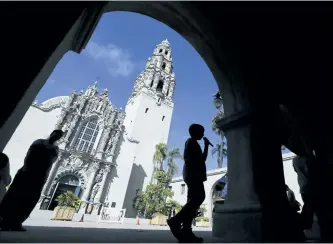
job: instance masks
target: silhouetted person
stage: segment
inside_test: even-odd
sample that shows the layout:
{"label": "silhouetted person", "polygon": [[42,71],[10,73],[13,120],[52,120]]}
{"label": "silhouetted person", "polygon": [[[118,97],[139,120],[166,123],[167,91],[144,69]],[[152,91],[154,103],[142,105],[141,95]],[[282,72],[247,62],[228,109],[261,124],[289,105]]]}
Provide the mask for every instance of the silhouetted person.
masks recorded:
{"label": "silhouetted person", "polygon": [[309,229],[312,227],[313,219],[315,211],[313,188],[313,178],[311,173],[314,169],[313,167],[314,159],[310,156],[296,156],[293,160],[293,165],[294,169],[297,174],[298,182],[300,189],[301,196],[304,204],[302,209],[301,216],[302,223],[304,229]]}
{"label": "silhouetted person", "polygon": [[[189,128],[189,133],[191,137],[185,142],[184,157],[183,177],[188,189],[187,202],[183,207],[180,212],[170,219],[167,222],[173,235],[181,242],[202,242],[203,238],[196,237],[192,231],[192,220],[196,217],[197,211],[205,198],[204,181],[207,181],[205,160],[207,159],[208,147],[211,144],[208,139],[204,137],[204,127],[198,124],[192,124]],[[197,141],[203,138],[204,138],[204,150],[203,153],[200,146]]]}
{"label": "silhouetted person", "polygon": [[55,130],[50,135],[48,139],[41,139],[34,141],[30,147],[24,160],[24,164],[22,168],[18,170],[18,171],[0,206],[0,227],[2,231],[25,231],[21,224],[27,219],[38,202],[44,185],[47,179],[50,169],[57,158],[59,149],[54,143],[62,137],[63,133],[61,130]]}
{"label": "silhouetted person", "polygon": [[286,190],[288,201],[290,205],[290,206],[294,212],[298,212],[300,209],[301,204],[297,201],[294,193],[288,186],[287,184],[286,186]]}
{"label": "silhouetted person", "polygon": [[301,217],[301,215],[297,212],[301,210],[300,209],[301,204],[297,201],[294,192],[286,185],[285,184],[287,197],[291,210],[292,218],[294,219],[297,225],[298,232],[302,241],[305,241],[306,239],[303,229]]}
{"label": "silhouetted person", "polygon": [[0,203],[1,203],[6,193],[6,187],[11,183],[11,179],[10,170],[9,160],[6,154],[2,153],[0,153]]}

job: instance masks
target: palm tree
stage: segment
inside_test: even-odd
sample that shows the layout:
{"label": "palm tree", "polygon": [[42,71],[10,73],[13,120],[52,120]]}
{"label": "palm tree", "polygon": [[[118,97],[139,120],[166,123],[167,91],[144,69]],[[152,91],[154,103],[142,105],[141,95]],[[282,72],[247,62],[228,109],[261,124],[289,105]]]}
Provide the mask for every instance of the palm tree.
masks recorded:
{"label": "palm tree", "polygon": [[163,170],[163,162],[165,161],[167,154],[167,145],[164,143],[160,143],[155,146],[155,152],[153,156],[154,169],[154,173],[153,171],[151,182],[153,181],[155,173],[158,171]]}
{"label": "palm tree", "polygon": [[218,168],[222,168],[223,161],[223,157],[226,156],[227,156],[227,151],[226,146],[225,135],[223,131],[218,128],[216,122],[221,119],[224,118],[225,115],[223,109],[221,109],[218,114],[213,117],[212,122],[212,129],[220,138],[219,142],[216,146],[216,147],[212,149],[212,155],[218,154],[218,159],[217,164],[218,162]]}
{"label": "palm tree", "polygon": [[171,178],[179,172],[179,168],[175,160],[176,158],[181,159],[182,157],[181,153],[180,152],[179,148],[173,148],[169,150],[168,149],[167,156],[167,171]]}

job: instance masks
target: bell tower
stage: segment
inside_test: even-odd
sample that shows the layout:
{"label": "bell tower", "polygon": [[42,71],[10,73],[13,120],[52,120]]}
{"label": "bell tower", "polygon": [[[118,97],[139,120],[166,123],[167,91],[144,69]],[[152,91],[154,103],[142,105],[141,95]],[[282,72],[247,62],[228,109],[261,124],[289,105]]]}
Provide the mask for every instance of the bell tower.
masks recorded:
{"label": "bell tower", "polygon": [[154,172],[154,167],[153,156],[155,152],[155,146],[159,143],[166,143],[167,145],[174,105],[173,98],[175,90],[175,75],[173,71],[172,50],[168,40],[164,40],[154,48],[153,55],[148,58],[145,68],[136,78],[132,92],[125,109],[126,116],[124,122],[125,129],[124,136],[124,142],[121,147],[119,156],[117,162],[117,177],[111,185],[110,195],[111,199],[118,199],[117,207],[122,208],[126,208],[126,217],[136,217],[136,211],[132,208],[133,200],[138,190],[144,190],[151,180]]}

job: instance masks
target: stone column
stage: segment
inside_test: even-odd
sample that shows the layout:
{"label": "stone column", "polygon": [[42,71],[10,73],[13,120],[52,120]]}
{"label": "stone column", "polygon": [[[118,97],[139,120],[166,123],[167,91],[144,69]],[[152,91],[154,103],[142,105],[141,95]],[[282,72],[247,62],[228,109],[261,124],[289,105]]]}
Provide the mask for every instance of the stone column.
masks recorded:
{"label": "stone column", "polygon": [[281,150],[281,141],[279,135],[279,126],[277,116],[278,107],[274,110],[274,105],[270,101],[269,94],[264,94],[260,97],[252,96],[253,91],[242,86],[242,82],[226,85],[223,96],[226,117],[217,123],[218,127],[224,131],[227,139],[228,165],[228,194],[224,205],[215,205],[215,213],[213,221],[213,235],[222,238],[224,242],[291,242],[296,241],[301,242],[297,239],[300,232],[296,229],[297,224],[292,218],[286,195]]}
{"label": "stone column", "polygon": [[63,140],[66,142],[68,142],[69,139],[74,130],[75,126],[76,126],[80,116],[79,114],[76,114],[72,122],[71,123],[66,135],[65,139]]}
{"label": "stone column", "polygon": [[49,196],[50,194],[51,186],[54,179],[61,164],[63,157],[63,152],[59,152],[58,158],[57,159],[55,163],[54,163],[48,176],[48,178],[45,184],[44,185],[42,192],[42,196]]}
{"label": "stone column", "polygon": [[103,204],[102,205],[101,198],[104,191],[105,193],[106,185],[106,181],[110,171],[110,167],[112,166],[106,165],[104,169],[103,170],[103,176],[101,182],[99,183],[100,185],[99,191],[97,193],[95,197],[94,204],[94,208],[92,213],[95,214],[99,215]]}
{"label": "stone column", "polygon": [[120,133],[121,131],[118,127],[114,136],[115,137],[111,139],[108,146],[109,150],[110,150],[109,155],[107,159],[108,162],[112,162],[113,160],[114,155],[115,151],[116,148],[120,137]]}
{"label": "stone column", "polygon": [[99,143],[96,151],[97,151],[96,157],[99,159],[101,159],[103,155],[104,151],[102,150],[105,148],[107,141],[108,137],[109,139],[111,129],[112,127],[113,121],[115,117],[115,112],[113,111],[110,116],[109,120],[108,120],[103,132]]}
{"label": "stone column", "polygon": [[83,195],[81,199],[81,200],[85,202],[89,201],[90,194],[94,183],[97,172],[99,168],[99,163],[94,161],[90,169],[90,173],[88,181],[85,187],[85,190]]}
{"label": "stone column", "polygon": [[172,98],[174,90],[175,84],[174,82],[171,82],[169,89],[169,92],[168,97]]}
{"label": "stone column", "polygon": [[106,165],[104,169],[103,170],[103,175],[102,179],[100,183],[100,188],[98,192],[95,197],[95,202],[97,203],[101,203],[101,199],[103,192],[104,191],[107,178],[110,171],[110,166]]}

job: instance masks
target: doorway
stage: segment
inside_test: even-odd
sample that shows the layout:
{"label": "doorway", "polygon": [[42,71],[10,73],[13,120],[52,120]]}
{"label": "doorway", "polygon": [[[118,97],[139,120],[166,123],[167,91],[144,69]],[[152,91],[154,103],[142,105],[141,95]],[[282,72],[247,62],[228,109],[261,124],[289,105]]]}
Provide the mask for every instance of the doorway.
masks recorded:
{"label": "doorway", "polygon": [[50,203],[48,207],[48,210],[54,210],[54,209],[57,205],[57,200],[56,202],[57,197],[65,192],[69,191],[74,193],[78,198],[81,191],[79,180],[76,176],[72,175],[66,175],[61,178],[57,184],[57,185],[52,196]]}

